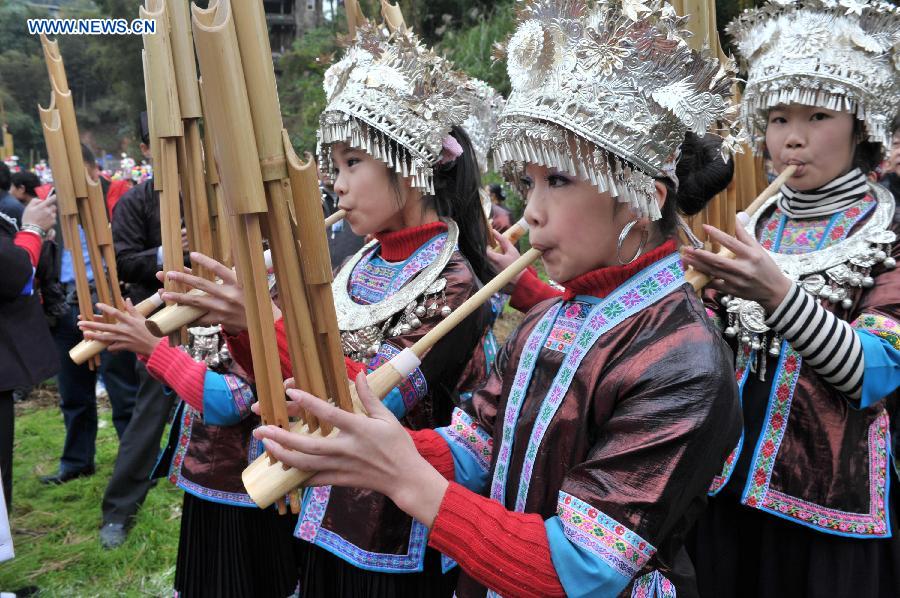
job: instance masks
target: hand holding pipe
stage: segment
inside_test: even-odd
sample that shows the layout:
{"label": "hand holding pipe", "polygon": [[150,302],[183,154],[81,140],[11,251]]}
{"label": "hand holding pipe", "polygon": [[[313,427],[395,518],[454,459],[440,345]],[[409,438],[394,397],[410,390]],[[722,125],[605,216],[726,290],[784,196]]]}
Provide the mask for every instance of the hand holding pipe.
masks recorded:
{"label": "hand holding pipe", "polygon": [[[440,322],[413,345],[400,353],[367,376],[367,382],[375,396],[382,399],[421,363],[421,357],[450,331],[488,300],[541,255],[539,250],[531,248],[508,267],[480,289],[445,319]],[[285,470],[280,463],[272,463],[265,454],[246,467],[241,477],[249,495],[260,508],[266,508],[302,484],[315,473],[291,468]],[[352,402],[356,413],[365,414],[356,392],[355,385],[350,383]],[[304,422],[297,422],[290,428],[293,433],[309,433],[308,428]],[[322,436],[321,430],[316,430],[312,436]],[[337,433],[337,429],[333,429],[325,438]]]}
{"label": "hand holding pipe", "polygon": [[[780,189],[793,175],[797,167],[794,165],[788,165],[782,172],[744,211],[748,216],[752,216],[762,207],[765,202],[777,193]],[[693,287],[698,293],[712,280],[709,276],[691,268],[685,275],[686,279]],[[729,250],[723,247],[716,254],[724,257],[733,258],[734,254]]]}

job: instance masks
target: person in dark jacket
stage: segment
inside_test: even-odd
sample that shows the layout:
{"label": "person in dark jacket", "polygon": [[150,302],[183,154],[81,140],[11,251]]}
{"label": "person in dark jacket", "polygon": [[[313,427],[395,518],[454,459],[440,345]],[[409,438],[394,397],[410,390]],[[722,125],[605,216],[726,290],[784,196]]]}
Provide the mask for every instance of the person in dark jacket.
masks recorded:
{"label": "person in dark jacket", "polygon": [[55,352],[45,350],[53,342],[37,296],[33,293],[33,277],[44,238],[55,222],[56,214],[56,198],[41,201],[32,201],[24,210],[22,218],[24,230],[19,231],[14,219],[0,212],[0,275],[0,471],[7,510],[12,508],[12,462],[14,427],[13,390],[18,387],[34,386],[58,372],[59,364]]}
{"label": "person in dark jacket", "polygon": [[14,219],[17,226],[21,226],[21,218],[25,206],[9,193],[11,185],[11,173],[9,168],[4,162],[0,161],[0,212]]}
{"label": "person in dark jacket", "polygon": [[[104,494],[102,509],[101,543],[106,549],[116,548],[124,542],[140,507],[152,485],[150,478],[159,452],[161,437],[173,405],[174,396],[165,392],[161,383],[150,376],[144,364],[138,360],[133,364],[138,380],[137,399],[129,424],[120,440],[119,450],[111,477]],[[113,209],[112,228],[119,278],[125,285],[125,294],[135,305],[156,292],[160,285],[155,275],[162,265],[159,198],[151,179],[130,189],[118,201]],[[140,121],[141,150],[149,160],[149,133],[144,112]]]}

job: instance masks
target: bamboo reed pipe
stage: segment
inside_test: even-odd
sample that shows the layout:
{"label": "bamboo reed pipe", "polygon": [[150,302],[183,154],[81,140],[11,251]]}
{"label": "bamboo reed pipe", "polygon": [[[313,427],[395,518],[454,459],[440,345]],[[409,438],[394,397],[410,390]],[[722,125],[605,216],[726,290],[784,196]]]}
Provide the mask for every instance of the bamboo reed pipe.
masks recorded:
{"label": "bamboo reed pipe", "polygon": [[392,32],[396,32],[406,29],[404,18],[401,10],[399,6],[395,4],[393,5],[386,0],[381,0],[381,5],[382,15],[386,24]]}
{"label": "bamboo reed pipe", "polygon": [[529,226],[524,217],[523,217],[504,232],[502,235],[514,244],[529,231]]}
{"label": "bamboo reed pipe", "polygon": [[342,220],[346,215],[346,210],[340,209],[324,219],[324,223],[325,227],[329,227],[338,222]]}
{"label": "bamboo reed pipe", "polygon": [[[266,508],[308,480],[315,473],[291,468],[285,470],[280,463],[272,463],[263,455],[245,468],[241,476],[247,492],[260,508]],[[533,248],[524,254],[432,329],[409,349],[419,358],[459,323],[466,318],[540,256],[541,252]],[[367,376],[367,381],[374,395],[381,400],[405,378],[394,366],[392,360],[378,368]],[[311,433],[304,422],[297,422],[291,428],[292,432],[319,437],[323,436],[321,429]],[[366,413],[351,383],[350,392],[354,412]],[[335,428],[325,437],[338,433]]]}
{"label": "bamboo reed pipe", "polygon": [[[108,344],[102,341],[96,340],[83,340],[69,351],[69,357],[76,365],[80,365],[98,355],[107,348]],[[159,294],[155,293],[153,295],[137,304],[135,308],[140,314],[146,317],[164,304]]]}
{"label": "bamboo reed pipe", "polygon": [[[783,184],[793,175],[797,167],[789,164],[773,182],[767,186],[763,191],[744,211],[748,216],[752,216],[756,211],[760,209],[764,203],[778,192]],[[686,275],[686,279],[693,287],[698,293],[711,281],[710,277],[693,269],[689,269]],[[733,258],[734,254],[729,250],[723,247],[716,254],[724,257]]]}

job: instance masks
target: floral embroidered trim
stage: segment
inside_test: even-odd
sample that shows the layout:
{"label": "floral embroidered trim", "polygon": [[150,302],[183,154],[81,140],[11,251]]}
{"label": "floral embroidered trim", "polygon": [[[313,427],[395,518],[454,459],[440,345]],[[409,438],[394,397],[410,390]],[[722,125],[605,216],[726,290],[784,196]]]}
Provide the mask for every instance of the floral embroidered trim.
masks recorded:
{"label": "floral embroidered trim", "polygon": [[168,481],[176,486],[181,476],[180,473],[190,440],[193,422],[193,408],[184,402],[182,411],[178,444],[173,455],[169,471]]}
{"label": "floral embroidered trim", "polygon": [[504,496],[509,463],[511,458],[515,427],[519,414],[540,350],[544,345],[554,322],[564,303],[560,302],[550,307],[530,334],[520,357],[515,377],[509,395],[505,409],[499,454],[495,464],[495,468],[491,488],[491,497],[501,503],[506,504]]}
{"label": "floral embroidered trim", "polygon": [[[737,445],[728,456],[726,460],[721,473],[715,476],[708,492],[711,496],[717,494],[727,483],[733,473],[735,465],[743,447],[744,437],[743,428]],[[736,370],[735,374],[738,385],[738,394],[742,402],[743,388],[749,374],[749,370],[748,366],[753,360],[752,352],[749,345],[741,344],[742,349],[736,360]]]}
{"label": "floral embroidered trim", "polygon": [[427,528],[417,520],[412,520],[407,554],[393,554],[369,552],[362,549],[333,532],[321,526],[330,498],[331,486],[310,488],[306,493],[300,518],[295,533],[296,537],[316,544],[352,564],[363,569],[393,572],[414,572],[422,570],[427,542]]}
{"label": "floral embroidered trim", "polygon": [[[406,378],[403,382],[397,386],[404,404],[406,413],[408,413],[414,408],[421,398],[427,395],[428,391],[428,387],[426,379],[420,368],[416,368]],[[372,370],[376,369],[383,364],[387,362],[400,353],[400,349],[389,342],[383,342],[380,347],[378,354],[371,360],[368,367]]]}
{"label": "floral embroidered trim", "polygon": [[631,598],[677,598],[677,593],[674,584],[657,570],[655,570],[650,573],[646,574],[635,580],[632,591]]}
{"label": "floral embroidered trim", "polygon": [[515,511],[524,512],[535,461],[545,433],[563,401],[582,361],[600,337],[626,319],[660,300],[681,286],[684,281],[684,270],[677,252],[641,271],[624,283],[606,298],[592,308],[560,368],[539,410],[531,432],[522,467],[516,499]]}
{"label": "floral embroidered trim", "polygon": [[851,326],[858,329],[867,331],[875,335],[888,341],[891,346],[895,349],[900,350],[900,325],[895,320],[881,315],[875,314],[863,313],[852,322]]}
{"label": "floral embroidered trim", "polygon": [[761,506],[768,490],[775,459],[784,436],[794,390],[800,373],[802,357],[784,340],[781,347],[781,353],[768,403],[768,409],[762,433],[759,439],[745,490],[741,500],[743,504],[752,507]]}
{"label": "floral embroidered trim", "polygon": [[887,478],[887,453],[889,418],[887,412],[882,410],[881,414],[870,424],[868,438],[870,497],[870,512],[861,514],[831,509],[802,500],[771,489],[766,492],[762,504],[763,509],[801,522],[819,528],[841,534],[868,537],[886,537],[890,535],[886,512]]}
{"label": "floral embroidered trim", "polygon": [[459,408],[455,408],[452,415],[450,425],[444,429],[449,437],[460,447],[466,450],[476,461],[483,471],[488,471],[493,450],[493,439],[466,413]]}
{"label": "floral embroidered trim", "polygon": [[251,412],[250,407],[256,400],[251,386],[238,377],[232,374],[225,374],[223,378],[231,393],[236,408],[238,413],[242,417]]}
{"label": "floral embroidered trim", "polygon": [[560,352],[566,352],[574,340],[592,306],[591,304],[579,301],[573,301],[568,303],[560,316],[556,320],[548,338],[545,343],[544,348]]}
{"label": "floral embroidered trim", "polygon": [[374,250],[358,262],[351,275],[350,294],[354,301],[362,303],[378,303],[386,297],[394,294],[416,274],[429,265],[438,257],[448,238],[447,232],[437,235],[420,248],[406,261],[401,264],[392,264],[380,259],[380,263],[374,263]]}
{"label": "floral embroidered trim", "polygon": [[760,235],[760,243],[765,249],[781,254],[801,254],[821,249],[844,239],[849,232],[875,208],[877,201],[873,196],[868,195],[845,211],[827,218],[821,219],[796,221],[787,217],[778,205],[764,225]]}
{"label": "floral embroidered trim", "polygon": [[621,575],[631,579],[637,574],[656,552],[656,548],[637,534],[607,515],[576,497],[560,490],[557,508],[557,513],[562,523],[565,535],[573,543],[589,551]]}

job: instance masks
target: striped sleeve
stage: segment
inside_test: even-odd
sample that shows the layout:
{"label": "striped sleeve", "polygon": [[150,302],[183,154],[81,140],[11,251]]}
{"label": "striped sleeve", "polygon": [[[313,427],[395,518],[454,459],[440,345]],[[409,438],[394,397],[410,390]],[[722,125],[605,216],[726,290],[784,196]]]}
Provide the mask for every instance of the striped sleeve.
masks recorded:
{"label": "striped sleeve", "polygon": [[853,400],[860,400],[865,366],[861,341],[850,324],[840,319],[820,305],[816,300],[794,284],[786,297],[765,323],[782,335],[789,343],[819,375],[837,390]]}

